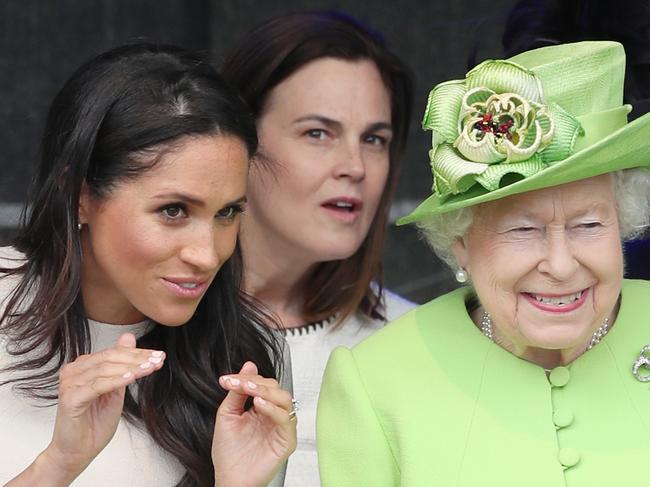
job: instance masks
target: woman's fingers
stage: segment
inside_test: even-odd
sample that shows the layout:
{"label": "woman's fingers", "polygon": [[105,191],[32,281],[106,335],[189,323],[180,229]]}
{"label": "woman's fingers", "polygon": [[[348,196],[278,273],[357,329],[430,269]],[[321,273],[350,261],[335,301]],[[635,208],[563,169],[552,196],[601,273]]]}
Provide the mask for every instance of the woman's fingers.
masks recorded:
{"label": "woman's fingers", "polygon": [[[262,377],[258,375],[231,374],[226,376],[222,376],[219,381],[220,385],[229,391],[233,388],[233,384],[244,384],[250,381],[259,385],[263,385],[268,388],[277,389],[281,388],[279,384],[275,379]],[[226,382],[222,382],[225,378]]]}
{"label": "woman's fingers", "polygon": [[136,379],[149,375],[162,367],[164,363],[165,355],[158,357],[151,357],[140,363],[136,360],[130,361],[126,363],[112,362],[107,362],[99,364],[94,368],[75,374],[67,379],[62,387],[82,387],[99,379],[116,378],[121,378],[125,379],[127,384]]}
{"label": "woman's fingers", "polygon": [[164,352],[145,349],[129,349],[121,347],[113,347],[103,351],[78,357],[73,363],[76,371],[81,372],[95,368],[103,363],[128,363],[134,365],[138,365],[145,362],[151,357],[161,357]]}
{"label": "woman's fingers", "polygon": [[288,414],[292,407],[292,398],[289,392],[280,388],[276,381],[258,376],[228,375],[230,376],[222,376],[219,381],[222,387],[230,392],[244,396],[243,403],[248,396],[255,397],[260,397],[266,401],[271,402],[281,408],[285,409]]}
{"label": "woman's fingers", "polygon": [[258,370],[256,364],[250,361],[246,361],[243,365],[239,373],[239,374],[256,375],[258,374]]}
{"label": "woman's fingers", "polygon": [[163,352],[144,349],[135,349],[135,338],[131,333],[121,335],[117,341],[116,346],[101,352],[82,357],[62,367],[60,371],[60,402],[73,406],[80,406],[96,399],[100,396],[124,387],[136,380],[159,370],[164,364],[165,356]]}
{"label": "woman's fingers", "polygon": [[259,397],[266,401],[271,403],[284,410],[286,415],[292,409],[292,397],[289,392],[281,388],[269,387],[260,382],[252,380],[247,380],[243,385],[244,389],[248,395],[255,397]]}
{"label": "woman's fingers", "polygon": [[143,368],[129,364],[103,364],[96,369],[90,370],[84,372],[74,379],[74,385],[62,384],[60,392],[60,403],[74,407],[89,403],[103,395],[125,387],[138,379],[151,374],[158,370],[162,367],[163,361],[156,364],[148,363],[148,368]]}
{"label": "woman's fingers", "polygon": [[219,381],[222,387],[228,391],[228,392],[218,409],[218,415],[240,415],[244,413],[244,408],[248,395],[243,391],[239,379],[235,378],[229,378],[221,377]]}
{"label": "woman's fingers", "polygon": [[266,417],[275,425],[279,442],[272,442],[271,445],[277,456],[285,458],[295,450],[297,442],[296,432],[297,424],[297,418],[292,418],[287,409],[267,400],[260,396],[256,396],[253,400],[254,407],[257,413],[260,417]]}
{"label": "woman's fingers", "polygon": [[120,336],[116,342],[116,346],[118,346],[128,348],[135,348],[136,346],[136,339],[134,334],[130,333],[125,333],[121,335]]}
{"label": "woman's fingers", "polygon": [[246,362],[242,367],[239,373],[226,375],[219,378],[219,383],[228,393],[221,405],[220,409],[222,413],[240,415],[244,413],[244,407],[248,397],[254,397],[254,404],[268,416],[276,423],[289,422],[290,418],[289,413],[292,408],[292,395],[281,387],[275,379],[263,377],[257,374],[257,368],[253,362]]}
{"label": "woman's fingers", "polygon": [[135,365],[139,365],[145,362],[152,357],[161,357],[164,352],[155,350],[135,348],[135,337],[130,333],[125,333],[119,338],[114,346],[103,351],[81,356],[74,361],[74,369],[80,372],[95,368],[100,364],[108,362],[121,363],[130,363]]}
{"label": "woman's fingers", "polygon": [[247,381],[253,381],[258,384],[262,384],[270,388],[280,388],[280,386],[276,379],[263,377],[259,375],[256,365],[252,362],[246,361],[242,367],[239,373],[235,373],[222,376],[219,381],[223,388],[222,379],[226,379],[233,380],[236,384],[243,383]]}
{"label": "woman's fingers", "polygon": [[128,380],[122,377],[114,377],[112,378],[99,378],[82,387],[78,387],[68,393],[65,398],[65,402],[70,408],[74,408],[69,411],[74,411],[75,406],[80,407],[79,411],[84,410],[86,405],[97,399],[101,396],[118,390],[122,391],[132,380]]}
{"label": "woman's fingers", "polygon": [[83,370],[74,370],[71,372],[63,372],[69,374],[66,382],[74,386],[81,386],[96,378],[103,377],[112,377],[130,372],[136,378],[143,377],[161,368],[165,359],[165,353],[158,355],[149,355],[129,357],[124,361],[107,361],[97,363],[95,367]]}
{"label": "woman's fingers", "polygon": [[297,419],[292,419],[289,413],[286,409],[266,400],[259,396],[258,396],[253,399],[254,405],[258,413],[268,417],[276,424],[280,426],[289,426],[297,424]]}

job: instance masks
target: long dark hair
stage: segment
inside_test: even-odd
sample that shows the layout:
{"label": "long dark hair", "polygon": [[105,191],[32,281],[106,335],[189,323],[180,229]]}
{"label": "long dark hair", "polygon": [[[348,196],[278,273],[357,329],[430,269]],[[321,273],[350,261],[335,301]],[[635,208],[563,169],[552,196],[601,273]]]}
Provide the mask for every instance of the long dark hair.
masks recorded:
{"label": "long dark hair", "polygon": [[[138,44],[117,48],[88,61],[76,72],[57,95],[49,111],[41,151],[41,158],[15,247],[25,255],[24,263],[15,269],[0,269],[18,280],[2,318],[2,330],[10,340],[10,352],[21,359],[8,370],[23,371],[22,378],[9,380],[22,392],[34,398],[56,400],[57,370],[65,363],[91,350],[88,324],[80,291],[81,245],[77,228],[79,196],[84,181],[95,197],[109,196],[112,188],[147,171],[155,162],[142,162],[142,151],[167,147],[184,136],[226,134],[242,139],[251,157],[258,147],[254,120],[248,108],[208,64],[184,50],[175,47]],[[276,377],[281,358],[277,342],[262,326],[269,318],[239,291],[241,264],[239,253],[223,265],[189,322],[177,328],[157,324],[137,342],[140,347],[164,350],[168,356],[162,370],[138,382],[137,397],[128,391],[124,411],[129,420],[143,424],[156,442],[179,460],[187,471],[178,486],[212,486],[214,482],[211,447],[216,409],[226,395],[216,381],[221,374],[237,371],[246,360],[254,360],[263,376]]]}
{"label": "long dark hair", "polygon": [[287,15],[271,19],[248,33],[239,45],[226,59],[221,68],[221,73],[227,81],[238,88],[252,109],[256,118],[262,114],[270,91],[293,73],[312,61],[326,57],[355,61],[370,60],[375,64],[390,94],[393,136],[389,150],[390,165],[387,182],[368,234],[355,254],[346,259],[320,263],[307,283],[303,315],[309,321],[316,321],[338,313],[339,324],[348,316],[357,311],[374,318],[382,318],[382,266],[381,261],[389,204],[396,186],[399,170],[399,159],[404,149],[408,133],[413,94],[413,84],[411,72],[397,57],[388,50],[381,35],[350,16],[337,12],[307,12]]}

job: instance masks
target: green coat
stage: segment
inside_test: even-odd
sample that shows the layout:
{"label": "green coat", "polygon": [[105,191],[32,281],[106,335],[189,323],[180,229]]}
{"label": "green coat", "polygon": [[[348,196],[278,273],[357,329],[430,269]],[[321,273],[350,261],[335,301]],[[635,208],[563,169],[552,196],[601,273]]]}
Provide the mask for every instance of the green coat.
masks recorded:
{"label": "green coat", "polygon": [[374,487],[391,486],[412,487],[494,487],[586,487],[647,485],[650,478],[650,384],[637,381],[630,370],[642,347],[650,342],[650,283],[643,281],[624,281],[620,312],[609,334],[598,345],[565,368],[554,369],[549,379],[542,368],[518,358],[485,338],[469,318],[464,305],[470,291],[462,288],[418,307],[350,350],[341,348],[334,351],[327,365],[318,409],[317,436],[322,485],[326,487]]}

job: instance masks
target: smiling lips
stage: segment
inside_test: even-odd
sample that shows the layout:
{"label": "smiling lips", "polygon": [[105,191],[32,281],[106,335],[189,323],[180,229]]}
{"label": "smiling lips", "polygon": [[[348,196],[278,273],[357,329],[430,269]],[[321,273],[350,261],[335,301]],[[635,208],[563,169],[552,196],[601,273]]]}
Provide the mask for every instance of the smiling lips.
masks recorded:
{"label": "smiling lips", "polygon": [[338,219],[347,222],[354,222],[359,216],[363,207],[363,203],[359,198],[343,197],[329,199],[320,205]]}
{"label": "smiling lips", "polygon": [[590,289],[588,288],[577,292],[563,295],[538,294],[534,293],[522,293],[529,303],[540,310],[556,313],[564,313],[572,311],[580,307],[585,302]]}
{"label": "smiling lips", "polygon": [[180,298],[193,299],[199,298],[206,291],[209,280],[199,281],[201,280],[177,279],[171,279],[161,278],[162,283],[175,295]]}

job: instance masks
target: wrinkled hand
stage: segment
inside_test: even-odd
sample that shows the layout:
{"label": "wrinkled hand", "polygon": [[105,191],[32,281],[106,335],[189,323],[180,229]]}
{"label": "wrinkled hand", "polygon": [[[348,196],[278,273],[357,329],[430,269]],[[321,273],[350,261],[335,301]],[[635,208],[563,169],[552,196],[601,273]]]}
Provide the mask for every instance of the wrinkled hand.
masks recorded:
{"label": "wrinkled hand", "polygon": [[59,375],[59,397],[53,437],[49,445],[40,457],[42,464],[47,464],[69,482],[81,473],[111,440],[117,428],[123,409],[126,387],[137,379],[152,374],[162,367],[165,357],[163,352],[136,348],[136,340],[133,334],[127,333],[121,336],[113,347],[100,352],[81,356],[61,368]]}
{"label": "wrinkled hand", "polygon": [[[296,419],[290,420],[289,413],[293,407],[291,394],[281,388],[276,380],[259,376],[256,365],[246,361],[239,373],[220,377],[219,384],[229,392],[217,411],[212,450],[212,457],[215,470],[216,486],[258,487],[266,486],[296,447]],[[248,397],[253,397],[253,407],[245,411],[244,406]]]}

